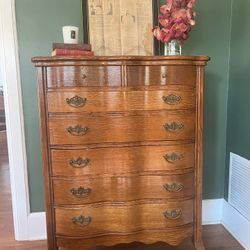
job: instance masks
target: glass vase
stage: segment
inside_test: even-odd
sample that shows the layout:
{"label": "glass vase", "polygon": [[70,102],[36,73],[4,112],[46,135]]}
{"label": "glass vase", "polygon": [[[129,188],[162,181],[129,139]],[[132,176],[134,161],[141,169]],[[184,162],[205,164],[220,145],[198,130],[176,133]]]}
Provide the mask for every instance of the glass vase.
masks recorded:
{"label": "glass vase", "polygon": [[164,55],[180,55],[182,54],[182,50],[180,42],[177,40],[171,40],[170,42],[166,43],[164,43]]}

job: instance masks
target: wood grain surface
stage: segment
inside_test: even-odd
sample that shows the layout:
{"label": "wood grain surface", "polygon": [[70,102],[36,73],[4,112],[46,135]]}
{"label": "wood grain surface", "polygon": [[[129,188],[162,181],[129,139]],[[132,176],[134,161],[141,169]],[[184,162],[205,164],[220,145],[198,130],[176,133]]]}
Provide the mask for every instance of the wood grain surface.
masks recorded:
{"label": "wood grain surface", "polygon": [[49,67],[47,69],[47,86],[48,88],[76,86],[121,86],[121,66],[102,66],[98,65],[96,66],[81,66],[73,67],[75,66]]}
{"label": "wood grain surface", "polygon": [[[48,92],[47,96],[48,104],[48,112],[72,112],[76,113],[85,112],[112,112],[140,110],[166,110],[187,109],[191,109],[195,108],[195,94],[193,88],[185,88],[185,86],[175,87],[170,85],[164,90],[153,90],[149,91],[145,90],[139,90],[127,91],[126,88],[121,88],[116,91],[100,91],[92,88],[84,91],[78,88],[72,89],[74,90],[64,91]],[[77,105],[74,101],[74,98],[80,100]]]}
{"label": "wood grain surface", "polygon": [[47,132],[48,130],[47,112],[47,108],[44,104],[44,101],[46,93],[46,87],[44,83],[45,79],[44,80],[45,74],[45,68],[38,68],[38,84],[39,104],[40,126],[40,137],[41,145],[42,161],[43,169],[42,167],[43,175],[44,185],[43,185],[45,197],[45,202],[47,233],[48,250],[56,249],[56,240],[54,232],[55,230],[55,222],[53,204],[52,181],[49,174],[50,172],[50,166],[48,163],[50,160],[50,155],[49,140]]}
{"label": "wood grain surface", "polygon": [[174,56],[169,56],[93,56],[89,57],[69,56],[59,56],[55,57],[47,56],[36,56],[31,59],[36,67],[55,66],[67,66],[71,65],[75,66],[80,65],[92,65],[90,66],[99,65],[158,65],[178,65],[182,66],[189,65],[201,65],[205,66],[210,59],[209,57],[205,56]]}
{"label": "wood grain surface", "polygon": [[[74,150],[70,149],[66,150],[51,150],[52,168],[52,176],[65,176],[72,177],[100,175],[106,174],[107,175],[121,175],[135,173],[154,173],[175,172],[179,170],[191,169],[194,168],[194,144],[177,144],[179,145],[165,146],[141,146],[119,147],[93,148],[85,148]],[[79,164],[70,164],[73,161]],[[163,157],[169,157],[169,161]],[[76,161],[80,159],[80,163]],[[86,165],[86,158],[88,162]]]}
{"label": "wood grain surface", "polygon": [[[166,140],[177,140],[194,139],[195,126],[194,113],[182,114],[172,114],[164,111],[152,113],[146,112],[134,114],[130,113],[127,114],[121,113],[101,115],[90,114],[83,116],[54,116],[49,118],[50,144],[54,145],[61,144],[68,144],[66,145],[79,144],[101,143],[110,142],[130,142],[143,141]],[[75,129],[77,125],[87,129],[86,134],[78,136],[70,134],[67,130],[70,128]],[[169,131],[164,128],[165,123],[170,126],[175,124],[181,128],[175,131]]]}
{"label": "wood grain surface", "polygon": [[[152,245],[153,243],[162,241],[162,239],[169,244],[173,246],[178,245],[186,238],[192,236],[193,226],[190,224],[184,226],[173,228],[166,228],[162,230],[146,230],[130,233],[132,234],[124,234],[108,235],[97,237],[82,239],[78,238],[73,238],[57,237],[58,246],[60,246],[59,250],[104,250],[120,250],[120,248],[123,250],[145,250],[153,250],[165,250],[174,248],[168,248],[168,245],[164,244],[160,249],[159,247],[161,244]],[[126,244],[113,246],[112,248],[108,247],[104,247],[90,248],[89,246],[97,245],[100,246],[111,246],[114,244],[118,244],[121,242],[126,243],[137,242],[132,244]],[[138,242],[144,242],[151,245],[138,244]],[[187,250],[184,245],[184,248],[180,248],[183,250]],[[189,247],[193,245],[190,243]],[[194,248],[188,248],[193,249]]]}
{"label": "wood grain surface", "polygon": [[189,174],[177,175],[145,176],[135,175],[120,177],[107,177],[71,179],[54,178],[53,184],[54,186],[54,199],[55,205],[77,205],[99,202],[120,202],[144,199],[178,199],[190,197],[192,198],[194,194],[194,173],[187,173]]}
{"label": "wood grain surface", "polygon": [[143,66],[140,65],[136,66],[127,66],[127,86],[148,85],[156,85],[179,84],[184,84],[191,85],[195,86],[196,80],[196,70],[195,66],[185,66],[181,67],[177,66],[157,66],[159,65],[154,66],[150,65],[151,66]]}
{"label": "wood grain surface", "polygon": [[[58,207],[55,209],[56,219],[56,234],[62,236],[70,236],[87,238],[90,236],[97,236],[120,233],[130,233],[145,230],[152,230],[165,229],[171,227],[176,227],[188,224],[193,222],[193,200],[186,200],[188,201],[176,202],[149,203],[141,202],[128,202],[121,205],[117,204],[104,204],[88,205],[78,208],[77,207],[67,208]],[[80,216],[91,217],[91,222],[87,225],[75,224],[71,221]],[[174,210],[180,210],[181,214],[179,218],[175,219],[168,219],[164,217],[164,213],[173,211]]]}
{"label": "wood grain surface", "polygon": [[101,244],[109,246],[120,243],[129,243],[137,240],[148,244],[158,241],[163,241],[172,245],[178,245],[188,237],[193,238],[195,250],[203,250],[201,230],[202,122],[204,67],[210,58],[206,57],[175,56],[169,57],[162,56],[152,57],[126,56],[128,57],[87,57],[83,58],[69,57],[38,57],[31,59],[39,69],[38,74],[41,125],[46,204],[48,241],[48,250],[68,249],[81,250]]}

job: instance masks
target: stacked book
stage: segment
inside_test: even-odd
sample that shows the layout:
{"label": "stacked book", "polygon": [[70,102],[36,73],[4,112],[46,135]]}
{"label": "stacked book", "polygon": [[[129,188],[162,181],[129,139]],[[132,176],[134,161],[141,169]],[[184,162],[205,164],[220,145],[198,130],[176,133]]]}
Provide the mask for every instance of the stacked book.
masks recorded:
{"label": "stacked book", "polygon": [[83,44],[85,43],[79,44],[60,43],[53,43],[53,50],[51,54],[51,56],[94,56],[94,52],[91,49],[91,45],[89,44]]}

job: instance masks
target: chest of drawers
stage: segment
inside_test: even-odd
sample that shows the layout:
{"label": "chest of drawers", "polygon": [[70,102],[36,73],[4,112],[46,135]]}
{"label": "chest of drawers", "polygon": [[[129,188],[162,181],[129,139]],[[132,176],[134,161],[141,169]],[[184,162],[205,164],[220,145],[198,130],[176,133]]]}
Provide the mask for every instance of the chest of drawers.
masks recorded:
{"label": "chest of drawers", "polygon": [[139,241],[147,244],[162,241],[172,245],[178,245],[185,239],[192,236],[195,249],[204,249],[201,238],[202,151],[203,101],[204,67],[208,61],[207,57],[162,56],[148,57],[134,56],[136,57],[92,57],[88,58],[66,57],[36,57],[32,59],[38,70],[39,99],[43,166],[46,207],[48,242],[48,250],[84,250],[97,245],[109,246],[121,243],[129,243]]}

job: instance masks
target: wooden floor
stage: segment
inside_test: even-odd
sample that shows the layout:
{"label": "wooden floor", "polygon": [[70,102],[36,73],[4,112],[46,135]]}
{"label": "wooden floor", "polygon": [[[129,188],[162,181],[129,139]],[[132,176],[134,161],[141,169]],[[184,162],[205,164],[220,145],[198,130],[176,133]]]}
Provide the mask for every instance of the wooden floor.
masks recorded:
{"label": "wooden floor", "polygon": [[[13,225],[10,188],[9,173],[8,161],[7,152],[6,135],[4,132],[0,132],[0,250],[46,250],[46,241],[22,242],[18,242],[14,240]],[[204,242],[206,249],[211,250],[245,250],[238,243],[225,229],[222,225],[212,225],[210,226],[204,226],[203,230],[203,234]],[[127,245],[123,244],[118,246],[110,247],[98,247],[90,249],[92,250],[189,250],[193,249],[190,241],[185,241],[182,246],[176,247],[171,247],[163,243],[159,243],[151,245],[144,245],[139,243],[135,243]]]}

